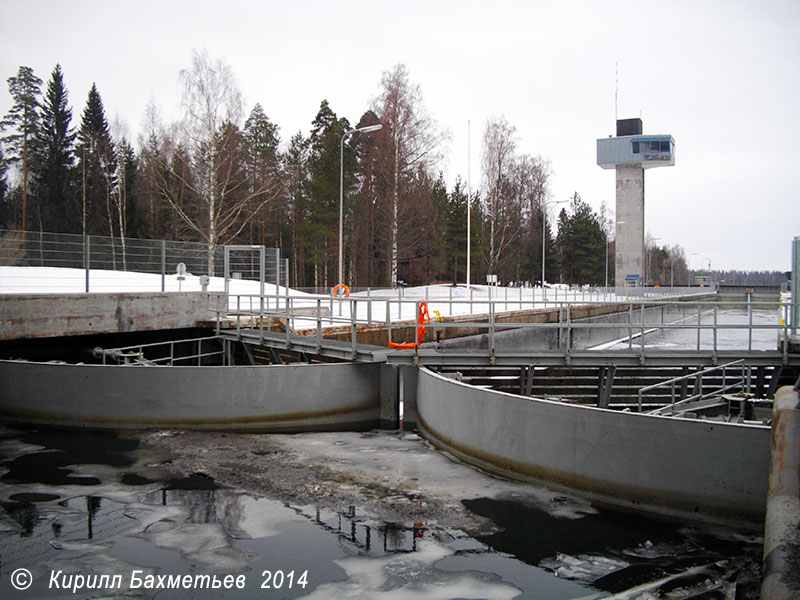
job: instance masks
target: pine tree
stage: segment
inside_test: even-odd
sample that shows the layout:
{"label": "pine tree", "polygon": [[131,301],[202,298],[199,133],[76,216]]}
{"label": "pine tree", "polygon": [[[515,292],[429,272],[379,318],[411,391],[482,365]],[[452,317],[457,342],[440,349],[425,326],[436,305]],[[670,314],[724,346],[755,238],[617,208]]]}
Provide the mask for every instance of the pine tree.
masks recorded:
{"label": "pine tree", "polygon": [[7,150],[6,162],[20,164],[22,173],[21,182],[22,192],[21,227],[23,231],[27,230],[27,211],[30,177],[37,150],[37,136],[39,125],[40,96],[42,80],[35,76],[31,67],[20,66],[16,77],[10,77],[7,81],[14,104],[0,124],[0,130],[12,130],[2,138]]}
{"label": "pine tree", "polygon": [[37,180],[37,194],[43,207],[45,228],[50,231],[77,233],[80,229],[76,208],[71,205],[70,175],[73,164],[73,148],[76,135],[70,127],[72,111],[68,104],[68,93],[64,83],[61,67],[57,64],[50,79],[42,108],[42,120],[39,132],[39,142],[41,149],[41,163]]}

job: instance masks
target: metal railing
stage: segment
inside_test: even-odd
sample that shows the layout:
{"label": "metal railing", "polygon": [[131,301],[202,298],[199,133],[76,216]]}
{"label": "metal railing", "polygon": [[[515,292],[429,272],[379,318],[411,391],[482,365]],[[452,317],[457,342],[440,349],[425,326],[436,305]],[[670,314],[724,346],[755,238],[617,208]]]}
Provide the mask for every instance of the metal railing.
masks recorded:
{"label": "metal railing", "polygon": [[225,346],[225,341],[216,336],[199,337],[135,345],[109,349],[95,348],[92,355],[97,359],[101,359],[103,365],[107,365],[111,360],[113,364],[135,366],[150,366],[203,365],[205,358],[218,357],[213,362],[225,365],[228,352]]}
{"label": "metal railing", "polygon": [[[671,404],[650,412],[650,414],[663,414],[668,410],[674,414],[675,408],[693,402],[717,396],[735,390],[743,390],[747,383],[747,379],[744,372],[743,359],[739,359],[725,364],[708,368],[692,373],[640,388],[637,393],[638,401],[638,411],[642,413],[643,395],[647,392],[667,386],[671,387]],[[703,393],[703,377],[707,375],[722,370],[722,383],[720,387],[708,393]],[[693,380],[695,393],[676,401],[676,385]],[[740,377],[728,384],[727,370],[739,364]]]}
{"label": "metal railing", "polygon": [[[225,321],[239,332],[246,330],[259,331],[262,340],[265,332],[279,327],[288,345],[293,334],[314,335],[320,348],[325,336],[349,332],[349,342],[355,356],[359,329],[375,327],[386,328],[387,340],[420,343],[419,330],[415,326],[421,303],[426,301],[431,318],[428,330],[457,328],[487,335],[486,351],[493,356],[497,350],[497,341],[503,332],[514,329],[531,329],[542,335],[549,331],[554,333],[556,352],[569,353],[582,338],[609,338],[612,331],[623,334],[604,342],[614,341],[617,348],[644,355],[646,351],[645,337],[655,332],[681,332],[684,337],[691,333],[691,344],[685,338],[682,342],[688,350],[710,350],[714,355],[723,350],[757,351],[782,349],[785,363],[789,344],[780,342],[788,337],[788,322],[780,317],[791,307],[785,302],[755,302],[749,297],[737,308],[710,300],[689,300],[684,297],[680,302],[668,296],[658,300],[611,297],[598,301],[594,293],[557,300],[537,296],[510,299],[485,297],[453,298],[451,291],[448,297],[408,298],[401,293],[379,294],[373,292],[365,296],[345,298],[317,295],[230,295],[227,310],[218,311],[218,331]],[[582,308],[615,305],[617,322],[599,322],[576,317],[574,312]],[[521,312],[549,312],[548,322],[508,322]],[[401,329],[409,339],[396,340]]]}

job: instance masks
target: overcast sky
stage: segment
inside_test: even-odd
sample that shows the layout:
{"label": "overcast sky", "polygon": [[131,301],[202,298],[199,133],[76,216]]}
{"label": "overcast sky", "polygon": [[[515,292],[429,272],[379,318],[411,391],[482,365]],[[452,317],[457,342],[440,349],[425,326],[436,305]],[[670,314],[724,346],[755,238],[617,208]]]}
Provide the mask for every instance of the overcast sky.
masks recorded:
{"label": "overcast sky", "polygon": [[[646,229],[662,245],[681,244],[692,267],[789,270],[791,237],[800,235],[800,2],[796,0],[628,2],[508,1],[286,1],[196,0],[78,1],[0,0],[0,77],[14,76],[20,65],[30,66],[46,84],[56,63],[61,63],[77,126],[92,82],[96,82],[110,121],[121,120],[135,141],[146,105],[153,99],[167,122],[178,117],[180,99],[179,70],[189,67],[192,51],[202,49],[232,65],[249,110],[258,101],[286,141],[300,129],[306,134],[323,98],[336,113],[356,123],[378,93],[381,74],[404,62],[413,83],[420,85],[428,112],[451,137],[441,167],[449,184],[470,170],[473,189],[479,185],[481,137],[487,118],[503,115],[517,129],[519,151],[549,159],[552,168],[551,199],[567,200],[575,190],[596,209],[604,199],[614,208],[615,174],[596,166],[596,139],[615,133],[615,88],[619,118],[642,117],[645,133],[671,133],[676,141],[676,166],[646,171]],[[5,114],[12,103],[5,85],[0,91],[0,113]]]}

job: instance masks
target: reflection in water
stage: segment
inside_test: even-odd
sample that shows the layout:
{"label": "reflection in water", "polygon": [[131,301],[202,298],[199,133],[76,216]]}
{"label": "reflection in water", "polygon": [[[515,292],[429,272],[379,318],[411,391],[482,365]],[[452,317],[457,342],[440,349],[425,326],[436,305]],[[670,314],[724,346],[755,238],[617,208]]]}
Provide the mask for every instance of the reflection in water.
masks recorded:
{"label": "reflection in water", "polygon": [[[0,490],[0,597],[30,598],[73,597],[72,590],[48,589],[51,574],[58,573],[71,578],[77,575],[123,575],[126,586],[134,568],[143,576],[157,574],[175,575],[230,574],[247,576],[247,588],[235,590],[237,598],[263,598],[263,573],[281,572],[272,582],[269,598],[319,597],[393,597],[442,598],[443,588],[454,597],[514,598],[524,589],[532,593],[525,597],[568,598],[586,595],[586,588],[566,581],[556,583],[557,594],[534,594],[537,578],[548,575],[536,566],[503,579],[495,573],[500,569],[472,565],[467,569],[439,568],[440,561],[459,556],[465,543],[472,548],[476,543],[465,535],[428,528],[426,523],[381,523],[362,516],[354,505],[341,512],[314,506],[293,506],[221,486],[201,473],[175,480],[138,455],[138,442],[132,437],[80,432],[5,432],[0,435],[1,469]],[[20,568],[31,570],[35,584],[25,592],[11,589],[7,575]],[[159,591],[158,598],[219,598],[219,590],[169,590]],[[483,546],[481,551],[495,555],[502,564],[516,562]],[[152,597],[152,592],[121,590],[133,597]],[[294,586],[286,584],[290,572]]]}

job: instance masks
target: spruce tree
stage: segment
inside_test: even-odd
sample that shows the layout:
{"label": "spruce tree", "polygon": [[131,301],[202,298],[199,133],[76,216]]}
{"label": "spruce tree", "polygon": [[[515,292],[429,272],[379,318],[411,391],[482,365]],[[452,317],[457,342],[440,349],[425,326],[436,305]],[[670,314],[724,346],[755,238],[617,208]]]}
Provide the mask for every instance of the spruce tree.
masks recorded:
{"label": "spruce tree", "polygon": [[76,233],[81,230],[76,206],[71,205],[70,175],[74,160],[73,151],[76,134],[70,127],[72,116],[72,110],[68,105],[68,93],[64,83],[61,67],[57,63],[48,84],[42,110],[41,126],[39,130],[39,144],[41,148],[41,163],[37,179],[37,191],[44,213],[45,228],[50,231]]}
{"label": "spruce tree", "polygon": [[77,156],[79,161],[77,174],[81,182],[79,186],[81,202],[81,230],[83,235],[96,234],[113,236],[113,218],[111,212],[111,180],[114,169],[114,149],[101,97],[94,83],[88,95],[78,135],[78,145]]}
{"label": "spruce tree", "polygon": [[[304,224],[305,241],[308,258],[314,262],[314,280],[317,287],[330,286],[338,283],[338,242],[340,185],[340,144],[342,136],[350,127],[346,118],[339,119],[324,99],[312,124],[308,162],[307,203],[306,220]],[[355,180],[355,155],[351,144],[346,144],[344,150],[344,189],[345,195]],[[347,212],[352,203],[347,201],[344,208]],[[346,239],[349,228],[343,232]]]}
{"label": "spruce tree", "polygon": [[[277,125],[271,122],[260,104],[256,104],[246,122],[243,133],[245,142],[248,184],[250,191],[262,190],[260,197],[265,198],[279,186],[280,168],[279,146],[280,138]],[[284,196],[268,203],[258,215],[254,215],[250,222],[250,243],[275,245],[281,248],[288,232],[289,212]]]}
{"label": "spruce tree", "polygon": [[37,150],[37,137],[39,122],[40,100],[42,80],[35,76],[31,67],[20,66],[16,77],[10,77],[8,81],[9,91],[14,103],[0,124],[0,129],[10,132],[1,137],[7,150],[6,162],[20,164],[22,174],[21,181],[22,195],[21,218],[21,230],[27,230],[27,209],[31,168],[35,161]]}

